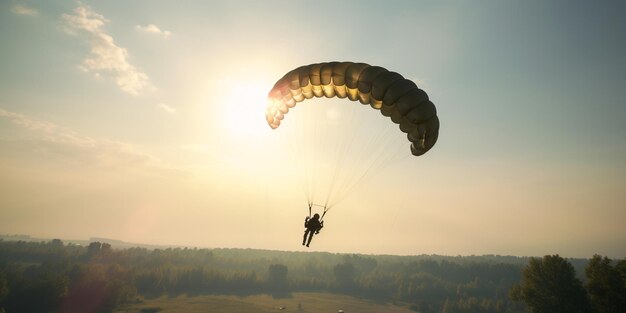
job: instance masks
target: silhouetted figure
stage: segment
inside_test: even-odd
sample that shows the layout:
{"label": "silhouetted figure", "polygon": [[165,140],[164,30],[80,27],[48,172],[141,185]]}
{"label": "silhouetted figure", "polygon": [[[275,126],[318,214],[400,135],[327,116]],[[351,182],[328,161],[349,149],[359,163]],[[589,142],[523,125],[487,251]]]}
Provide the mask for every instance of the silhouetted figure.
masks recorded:
{"label": "silhouetted figure", "polygon": [[[305,222],[304,225],[306,229],[305,229],[302,246],[306,244],[308,248],[314,234],[319,234],[319,232],[323,227],[323,221],[320,221],[320,216],[316,212],[312,218],[308,217],[305,218]],[[308,242],[307,239],[307,235],[308,237]]]}

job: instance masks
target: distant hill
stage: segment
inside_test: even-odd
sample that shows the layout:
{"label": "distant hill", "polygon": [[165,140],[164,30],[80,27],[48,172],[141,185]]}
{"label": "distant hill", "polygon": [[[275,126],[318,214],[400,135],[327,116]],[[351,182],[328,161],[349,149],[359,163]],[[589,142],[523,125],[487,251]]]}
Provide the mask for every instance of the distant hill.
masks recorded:
{"label": "distant hill", "polygon": [[47,242],[56,239],[61,239],[64,243],[84,246],[88,246],[92,242],[98,242],[110,244],[113,249],[124,249],[136,247],[151,249],[182,248],[185,246],[175,245],[158,245],[135,243],[126,242],[121,240],[101,237],[92,237],[88,240],[72,239],[50,238],[31,237],[30,235],[12,235],[0,234],[0,240],[9,241],[41,242]]}

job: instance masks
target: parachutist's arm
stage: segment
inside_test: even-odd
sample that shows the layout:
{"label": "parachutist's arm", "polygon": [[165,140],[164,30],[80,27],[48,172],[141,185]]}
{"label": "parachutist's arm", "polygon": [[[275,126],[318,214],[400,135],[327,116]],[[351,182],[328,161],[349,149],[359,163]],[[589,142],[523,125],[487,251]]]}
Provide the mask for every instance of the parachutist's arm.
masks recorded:
{"label": "parachutist's arm", "polygon": [[321,221],[323,222],[320,222],[319,228],[316,230],[316,234],[320,234],[319,233],[324,226],[323,223],[325,222]]}

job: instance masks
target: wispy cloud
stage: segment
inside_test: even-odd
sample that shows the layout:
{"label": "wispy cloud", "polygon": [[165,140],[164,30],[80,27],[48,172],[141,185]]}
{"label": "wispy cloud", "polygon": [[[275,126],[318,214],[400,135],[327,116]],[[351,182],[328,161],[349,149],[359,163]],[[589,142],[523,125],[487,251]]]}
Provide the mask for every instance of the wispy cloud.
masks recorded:
{"label": "wispy cloud", "polygon": [[40,151],[56,155],[65,155],[76,162],[87,163],[95,167],[108,168],[118,168],[123,167],[137,169],[142,168],[164,170],[171,172],[179,171],[165,165],[156,157],[141,151],[136,147],[127,143],[105,139],[98,139],[80,134],[68,128],[44,121],[39,120],[0,108],[0,121],[4,119],[12,122],[30,133],[27,139],[19,139],[25,142],[32,144]]}
{"label": "wispy cloud", "polygon": [[168,113],[175,113],[176,111],[176,109],[168,105],[163,103],[159,103],[157,106],[164,111]]}
{"label": "wispy cloud", "polygon": [[24,5],[20,4],[16,4],[11,8],[12,12],[19,15],[32,16],[37,16],[39,12],[36,9],[28,7]]}
{"label": "wispy cloud", "polygon": [[139,31],[159,35],[166,39],[171,35],[171,31],[162,30],[157,26],[153,24],[150,24],[145,26],[137,25],[136,28]]}
{"label": "wispy cloud", "polygon": [[128,50],[117,45],[112,37],[104,31],[103,26],[108,20],[101,15],[95,12],[86,6],[80,6],[75,8],[73,14],[63,14],[62,18],[65,23],[67,33],[73,35],[85,38],[88,42],[91,50],[89,56],[84,60],[81,68],[86,71],[95,73],[97,75],[110,76],[123,91],[132,95],[137,95],[142,94],[145,90],[153,88],[147,75],[128,62]]}

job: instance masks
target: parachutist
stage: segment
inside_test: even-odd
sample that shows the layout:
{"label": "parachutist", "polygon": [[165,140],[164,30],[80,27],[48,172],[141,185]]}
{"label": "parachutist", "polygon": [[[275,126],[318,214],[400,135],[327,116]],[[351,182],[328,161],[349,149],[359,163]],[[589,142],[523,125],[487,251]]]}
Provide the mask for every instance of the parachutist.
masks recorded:
{"label": "parachutist", "polygon": [[[323,221],[320,221],[320,216],[316,212],[312,218],[307,216],[305,219],[305,221],[304,225],[306,229],[305,230],[302,245],[306,245],[308,248],[313,236],[315,232],[315,234],[319,234],[320,231],[323,227]],[[307,239],[307,235],[308,237],[308,242]]]}
{"label": "parachutist", "polygon": [[[268,95],[265,117],[268,124],[272,129],[277,129],[288,113],[299,103],[312,98],[343,98],[369,105],[380,112],[382,116],[390,118],[411,143],[410,150],[414,156],[422,155],[431,149],[437,141],[440,125],[435,106],[426,93],[413,82],[400,74],[381,67],[358,62],[323,62],[300,66],[288,72],[274,84]],[[327,211],[348,195],[368,174],[389,164],[393,164],[394,149],[370,149],[366,148],[369,155],[361,159],[349,157],[348,152],[361,145],[353,136],[353,130],[346,131],[350,122],[355,126],[366,120],[340,117],[339,111],[327,111],[327,118],[339,122],[336,128],[321,122],[316,115],[302,121],[300,132],[292,138],[297,152],[295,156],[303,171],[302,184],[305,190],[308,203],[309,215],[305,220],[305,230],[303,244],[309,246],[314,234],[318,234],[323,225],[322,221]],[[329,167],[315,158],[320,147],[333,151],[337,161]],[[367,138],[370,147],[378,147],[387,142],[392,136],[377,137]],[[321,215],[311,218],[313,206],[325,209]],[[320,201],[320,197],[325,197],[324,205],[314,204],[314,200]],[[345,160],[355,161],[354,166],[345,166]],[[323,189],[315,192],[315,185],[324,185]],[[311,139],[319,144],[311,145],[310,140],[301,139]],[[352,180],[360,175],[360,179]]]}

